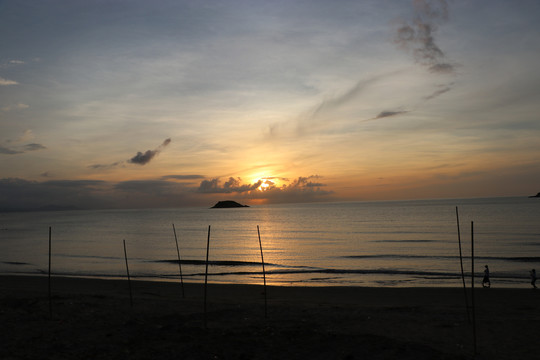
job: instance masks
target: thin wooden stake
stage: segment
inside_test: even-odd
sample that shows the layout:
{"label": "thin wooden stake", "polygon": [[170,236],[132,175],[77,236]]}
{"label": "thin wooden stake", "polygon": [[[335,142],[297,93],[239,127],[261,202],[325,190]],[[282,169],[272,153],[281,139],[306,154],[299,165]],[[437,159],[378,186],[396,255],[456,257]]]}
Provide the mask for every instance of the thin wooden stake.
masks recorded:
{"label": "thin wooden stake", "polygon": [[52,246],[51,248],[52,238],[51,234],[52,232],[50,225],[49,227],[48,247],[49,252],[48,257],[48,289],[49,309],[49,314],[51,318],[52,316],[52,301],[51,282],[51,262],[52,250],[51,252]]}
{"label": "thin wooden stake", "polygon": [[474,222],[471,221],[471,265],[472,269],[471,273],[472,281],[471,287],[472,307],[473,334],[474,357],[476,356],[477,350],[477,339],[476,328],[475,305],[474,282]]}
{"label": "thin wooden stake", "polygon": [[175,240],[176,244],[177,256],[178,260],[179,272],[180,276],[182,293],[182,297],[185,298],[185,296],[183,280],[180,255],[179,248],[176,231],[175,228],[174,223],[172,224]]}
{"label": "thin wooden stake", "polygon": [[260,234],[259,227],[257,224],[257,229],[259,242],[261,255],[262,268],[263,272],[264,285],[264,289],[265,309],[265,318],[267,318],[267,290],[266,285],[265,266],[263,254],[262,244]]}
{"label": "thin wooden stake", "polygon": [[130,297],[130,306],[133,307],[133,300],[131,283],[130,279],[130,275],[129,271],[127,254],[126,247],[126,243],[124,238],[123,243],[125,259],[126,269],[127,274],[129,291]]}
{"label": "thin wooden stake", "polygon": [[456,209],[457,231],[458,235],[459,253],[460,258],[461,274],[463,286],[465,302],[467,315],[467,318],[469,325],[471,322],[469,310],[468,298],[465,280],[465,277],[463,263],[462,250],[460,232],[460,228],[459,217],[458,208],[456,205]]}
{"label": "thin wooden stake", "polygon": [[208,261],[209,257],[209,253],[210,235],[211,226],[209,224],[208,231],[207,243],[206,260],[205,280],[204,291],[204,325],[206,329],[207,327],[207,288],[208,270],[208,266],[209,262]]}

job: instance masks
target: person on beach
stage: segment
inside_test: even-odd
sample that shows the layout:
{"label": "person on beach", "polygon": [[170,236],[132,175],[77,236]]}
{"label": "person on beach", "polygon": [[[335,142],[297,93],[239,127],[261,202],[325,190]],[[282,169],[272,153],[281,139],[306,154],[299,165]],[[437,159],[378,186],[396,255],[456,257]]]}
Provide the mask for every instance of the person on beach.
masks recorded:
{"label": "person on beach", "polygon": [[485,288],[490,288],[491,284],[490,281],[490,274],[489,270],[488,265],[485,265],[484,275],[482,283],[482,286]]}
{"label": "person on beach", "polygon": [[536,277],[536,273],[535,269],[532,269],[530,272],[531,281],[531,285],[532,285],[535,290],[537,287],[535,283],[537,278]]}

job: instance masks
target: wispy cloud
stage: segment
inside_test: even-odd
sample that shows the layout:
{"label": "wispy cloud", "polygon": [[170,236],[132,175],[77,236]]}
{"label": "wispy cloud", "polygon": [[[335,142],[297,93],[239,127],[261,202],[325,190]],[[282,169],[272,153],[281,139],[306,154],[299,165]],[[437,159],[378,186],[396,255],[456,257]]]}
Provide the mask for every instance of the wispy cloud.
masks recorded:
{"label": "wispy cloud", "polygon": [[372,119],[378,119],[395,116],[407,113],[410,111],[382,111],[375,117]]}
{"label": "wispy cloud", "polygon": [[160,178],[163,180],[194,180],[202,179],[206,178],[202,175],[167,175]]}
{"label": "wispy cloud", "polygon": [[108,169],[117,167],[122,165],[123,163],[124,165],[124,161],[119,161],[109,164],[97,164],[89,165],[88,168],[95,169]]}
{"label": "wispy cloud", "polygon": [[19,83],[15,81],[7,79],[0,77],[0,86],[18,85]]}
{"label": "wispy cloud", "polygon": [[171,142],[171,138],[168,138],[157,148],[153,150],[148,150],[144,153],[140,152],[136,152],[138,153],[127,162],[129,162],[134,164],[143,165],[147,164],[148,163],[158,154]]}
{"label": "wispy cloud", "polygon": [[47,149],[44,145],[36,143],[29,143],[31,144],[27,144],[20,146],[8,148],[9,147],[0,146],[0,154],[10,155],[21,154],[28,152],[42,150]]}
{"label": "wispy cloud", "polygon": [[5,141],[5,145],[0,145],[0,154],[11,155],[22,154],[28,152],[42,150],[46,149],[46,146],[35,142],[31,143],[23,144],[35,138],[32,130],[26,130],[21,136],[15,139],[9,139]]}
{"label": "wispy cloud", "polygon": [[172,141],[169,137],[168,139],[164,140],[162,144],[153,150],[148,150],[143,153],[138,151],[135,156],[130,159],[126,161],[117,161],[112,163],[106,164],[93,164],[88,166],[88,168],[95,169],[109,169],[118,167],[123,166],[126,162],[139,165],[144,165],[148,163],[157,155]]}
{"label": "wispy cloud", "polygon": [[6,106],[1,108],[2,111],[6,112],[18,110],[26,109],[30,107],[29,105],[22,103],[16,103],[18,104],[10,105]]}
{"label": "wispy cloud", "polygon": [[[354,85],[339,94],[325,98],[303,114],[299,115],[297,119],[292,124],[294,127],[296,137],[310,134],[332,126],[336,126],[338,121],[357,121],[356,118],[348,116],[340,116],[350,107],[354,107],[356,102],[373,86],[383,81],[392,79],[406,70],[399,69],[371,76],[357,81]],[[291,126],[290,121],[283,121],[270,124],[267,129],[267,133],[270,138],[278,138],[284,134]]]}
{"label": "wispy cloud", "polygon": [[25,152],[30,151],[34,151],[46,149],[46,148],[44,145],[36,143],[31,143],[23,146],[23,148]]}
{"label": "wispy cloud", "polygon": [[449,86],[445,86],[435,91],[431,94],[423,98],[426,100],[430,100],[435,98],[451,90],[452,88],[452,86],[450,84]]}
{"label": "wispy cloud", "polygon": [[20,151],[8,148],[1,146],[0,147],[0,154],[10,155],[19,154],[23,152],[21,151]]}
{"label": "wispy cloud", "polygon": [[26,62],[22,60],[14,59],[13,59],[6,62],[0,63],[0,68],[4,68],[16,66],[25,64]]}
{"label": "wispy cloud", "polygon": [[410,21],[403,21],[396,32],[394,42],[406,50],[411,50],[417,62],[427,67],[430,72],[437,73],[451,73],[455,71],[455,66],[449,63],[446,59],[445,53],[440,49],[435,40],[435,34],[440,24],[445,22],[448,18],[448,3],[444,0],[415,0],[413,3],[415,11],[414,19]]}

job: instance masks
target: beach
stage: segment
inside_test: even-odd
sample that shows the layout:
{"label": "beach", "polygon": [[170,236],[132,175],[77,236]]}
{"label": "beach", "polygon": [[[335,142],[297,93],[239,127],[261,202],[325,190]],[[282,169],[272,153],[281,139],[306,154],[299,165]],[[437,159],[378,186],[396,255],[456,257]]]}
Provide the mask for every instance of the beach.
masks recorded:
{"label": "beach", "polygon": [[[60,277],[52,277],[50,302],[47,276],[0,276],[1,306],[0,311],[3,345],[0,349],[0,359],[149,359],[436,359],[471,359],[474,353],[473,326],[468,321],[463,288],[283,287],[267,287],[266,307],[263,286],[245,285],[209,284],[206,293],[206,313],[204,283],[184,283],[184,298],[180,282],[131,281],[133,305],[130,305],[129,281]],[[540,326],[540,292],[532,289],[492,289],[475,288],[476,359],[537,359],[537,333]]]}

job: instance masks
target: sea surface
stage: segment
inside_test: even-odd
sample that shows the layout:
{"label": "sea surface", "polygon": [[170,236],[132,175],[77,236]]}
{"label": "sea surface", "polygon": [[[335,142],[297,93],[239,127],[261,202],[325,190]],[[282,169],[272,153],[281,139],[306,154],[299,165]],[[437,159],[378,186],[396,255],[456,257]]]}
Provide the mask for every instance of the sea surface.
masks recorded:
{"label": "sea surface", "polygon": [[[268,285],[411,287],[431,286],[452,287],[462,286],[456,206],[459,214],[460,235],[466,284],[470,286],[472,270],[472,240],[474,233],[475,285],[480,286],[485,264],[490,266],[492,287],[530,287],[529,270],[533,268],[540,270],[540,199],[523,197],[504,198],[462,199],[262,205],[246,208],[224,209],[195,208],[29,212],[0,212],[0,274],[47,274],[49,267],[49,226],[51,230],[51,272],[53,276],[76,276],[106,278],[126,278],[125,243],[130,276],[136,279],[181,282],[177,252],[181,259],[182,282],[204,282],[208,244],[208,282],[216,283],[262,284],[261,244],[264,258],[266,281]],[[178,242],[178,253],[173,229],[174,225]]]}

